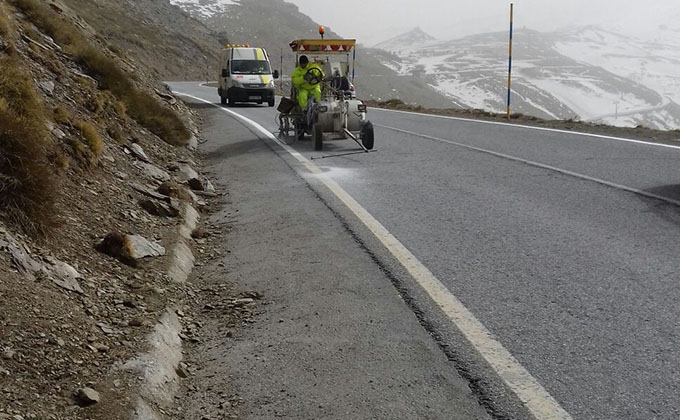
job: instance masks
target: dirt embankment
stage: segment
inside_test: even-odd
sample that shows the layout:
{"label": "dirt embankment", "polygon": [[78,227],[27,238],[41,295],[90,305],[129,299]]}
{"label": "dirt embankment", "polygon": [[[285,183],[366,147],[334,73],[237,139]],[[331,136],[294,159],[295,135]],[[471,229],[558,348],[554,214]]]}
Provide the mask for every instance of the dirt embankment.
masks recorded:
{"label": "dirt embankment", "polygon": [[[184,267],[168,268],[177,257],[178,238],[184,236],[189,250],[207,257],[214,254],[204,242],[211,229],[182,232],[194,209],[205,212],[218,195],[212,185],[194,170],[200,164],[191,149],[197,145],[194,115],[153,76],[156,72],[138,61],[123,47],[113,44],[63,1],[0,0],[0,419],[127,419],[145,390],[138,371],[123,366],[150,348],[146,338],[170,306],[180,315],[196,294],[194,287],[181,281]],[[192,328],[182,332],[183,339],[191,339]]]}

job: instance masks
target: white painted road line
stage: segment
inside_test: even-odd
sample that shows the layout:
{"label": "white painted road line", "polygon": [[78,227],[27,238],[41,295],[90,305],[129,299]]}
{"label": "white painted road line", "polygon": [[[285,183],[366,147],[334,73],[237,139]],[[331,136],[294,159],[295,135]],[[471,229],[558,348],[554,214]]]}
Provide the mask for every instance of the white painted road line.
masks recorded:
{"label": "white painted road line", "polygon": [[178,92],[174,93],[210,104],[246,123],[265,136],[278,144],[297,160],[343,202],[403,266],[430,297],[449,318],[514,393],[537,420],[570,420],[573,419],[543,387],[466,307],[413,254],[376,219],[334,181],[325,176],[321,169],[294,149],[278,140],[274,135],[259,124],[235,112],[194,96]]}
{"label": "white painted road line", "polygon": [[413,136],[419,137],[438,142],[449,144],[470,150],[495,156],[501,158],[560,173],[569,176],[593,182],[607,186],[636,194],[649,198],[662,201],[673,205],[680,206],[680,200],[665,197],[631,187],[582,174],[529,160],[461,143],[450,140],[422,134],[384,125],[374,124],[374,126]]}
{"label": "white painted road line", "polygon": [[498,125],[514,128],[530,129],[530,130],[554,132],[572,135],[619,141],[643,145],[667,148],[680,150],[680,146],[677,146],[632,139],[596,134],[587,133],[556,129],[550,128],[500,122],[457,117],[421,113],[397,110],[393,110],[370,107],[371,110],[386,112],[400,113],[419,116],[425,118],[430,118],[445,119],[468,122],[481,124]]}

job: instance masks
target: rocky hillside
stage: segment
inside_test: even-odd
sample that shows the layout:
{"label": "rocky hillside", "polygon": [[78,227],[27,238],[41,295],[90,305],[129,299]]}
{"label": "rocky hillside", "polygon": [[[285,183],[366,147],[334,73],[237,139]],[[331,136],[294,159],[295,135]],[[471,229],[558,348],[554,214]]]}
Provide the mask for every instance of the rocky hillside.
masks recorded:
{"label": "rocky hillside", "polygon": [[[179,255],[190,260],[190,247],[201,246],[189,237],[199,209],[204,208],[213,187],[192,169],[194,156],[188,148],[197,144],[191,113],[152,76],[158,72],[145,64],[156,60],[154,51],[145,61],[134,58],[145,49],[132,51],[115,42],[125,32],[119,28],[105,34],[95,29],[111,16],[93,14],[95,9],[75,1],[0,0],[0,419],[127,419],[143,402],[150,388],[144,381],[143,364],[133,362],[151,347],[146,338],[160,317],[168,317],[167,306],[170,300],[180,307],[188,295],[193,293],[191,286],[181,283],[185,265],[172,265]],[[99,2],[102,13],[110,13],[116,1]],[[169,55],[166,59],[190,63],[190,59],[181,55]],[[140,11],[139,22],[150,22]],[[148,2],[125,2],[140,7]]]}
{"label": "rocky hillside", "polygon": [[[633,127],[638,125],[667,130],[680,128],[680,97],[677,92],[680,81],[677,69],[680,58],[677,42],[673,37],[646,41],[627,37],[595,27],[587,27],[556,33],[544,33],[527,30],[519,30],[515,35],[513,61],[513,111],[547,119],[573,119]],[[372,54],[381,62],[400,74],[417,77],[448,97],[459,107],[501,112],[505,111],[507,86],[507,33],[482,34],[449,41],[438,41],[415,33],[413,37],[407,34],[381,44],[384,50],[373,50]],[[671,28],[665,32],[675,33]]]}
{"label": "rocky hillside", "polygon": [[65,0],[64,2],[79,14],[97,33],[106,42],[112,45],[115,52],[121,52],[135,59],[140,64],[138,71],[152,71],[152,76],[165,80],[206,80],[211,75],[215,60],[221,46],[214,34],[203,24],[167,1],[143,0],[134,1],[122,0]]}
{"label": "rocky hillside", "polygon": [[[218,0],[202,0],[198,2],[191,0],[172,0],[172,3],[181,7],[203,21],[210,28],[219,33],[222,41],[236,43],[246,43],[265,47],[269,52],[275,67],[280,67],[281,53],[283,52],[283,73],[290,76],[295,64],[294,57],[288,45],[291,40],[302,38],[317,38],[319,24],[300,12],[297,6],[282,0],[241,0],[237,2]],[[451,106],[451,101],[430,87],[423,81],[408,75],[401,75],[383,65],[359,45],[357,53],[356,85],[359,97],[369,99],[382,99],[401,97],[432,107],[444,107]],[[327,28],[327,37],[344,37],[353,38],[352,34],[338,34]],[[213,79],[218,74],[215,68]]]}

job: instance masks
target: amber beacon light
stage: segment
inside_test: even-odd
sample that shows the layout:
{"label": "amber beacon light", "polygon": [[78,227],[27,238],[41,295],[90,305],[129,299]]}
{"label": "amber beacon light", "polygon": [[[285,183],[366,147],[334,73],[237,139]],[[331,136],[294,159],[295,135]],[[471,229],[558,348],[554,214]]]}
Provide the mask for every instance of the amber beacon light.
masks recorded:
{"label": "amber beacon light", "polygon": [[325,31],[325,27],[323,26],[319,26],[319,33],[322,39],[324,39]]}

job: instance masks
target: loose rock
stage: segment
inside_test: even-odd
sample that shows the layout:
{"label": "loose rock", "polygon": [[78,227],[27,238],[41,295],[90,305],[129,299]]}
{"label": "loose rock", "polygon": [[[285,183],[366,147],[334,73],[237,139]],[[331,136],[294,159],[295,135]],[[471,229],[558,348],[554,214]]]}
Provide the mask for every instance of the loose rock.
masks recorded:
{"label": "loose rock", "polygon": [[185,188],[174,182],[168,181],[160,185],[157,189],[158,193],[162,194],[168,197],[175,198],[180,200],[187,201],[192,200],[190,193]]}
{"label": "loose rock", "polygon": [[134,317],[128,321],[128,325],[132,327],[139,327],[144,325],[144,320],[140,317]]}
{"label": "loose rock", "polygon": [[165,248],[156,242],[152,242],[141,236],[137,235],[127,235],[127,240],[128,240],[130,255],[135,259],[140,259],[150,257],[157,257],[165,255],[166,251]]}
{"label": "loose rock", "polygon": [[101,398],[99,393],[93,389],[88,387],[78,389],[76,394],[76,398],[78,402],[81,406],[89,406],[100,402]]}
{"label": "loose rock", "polygon": [[138,159],[142,161],[147,163],[151,163],[151,161],[147,155],[146,154],[144,150],[140,145],[136,143],[133,143],[128,146],[128,149],[132,154],[134,156]]}
{"label": "loose rock", "polygon": [[179,377],[185,379],[189,376],[189,373],[184,363],[180,363],[178,367],[176,368],[176,372]]}
{"label": "loose rock", "polygon": [[45,258],[47,263],[42,269],[53,282],[64,289],[82,294],[84,292],[78,282],[82,277],[75,268],[63,262],[50,257]]}
{"label": "loose rock", "polygon": [[174,206],[147,199],[139,201],[139,205],[150,214],[155,216],[162,217],[173,218],[179,216],[180,212],[179,208]]}
{"label": "loose rock", "polygon": [[188,165],[184,164],[180,165],[179,166],[179,174],[178,176],[181,182],[187,182],[193,179],[198,179],[199,175],[193,168]]}
{"label": "loose rock", "polygon": [[108,352],[110,349],[110,347],[102,343],[95,343],[91,346],[96,350],[99,352],[104,353]]}
{"label": "loose rock", "polygon": [[43,82],[39,83],[39,87],[47,94],[52,97],[55,87],[55,83],[51,81],[45,81],[47,82]]}
{"label": "loose rock", "polygon": [[144,162],[140,162],[136,165],[143,170],[146,176],[152,179],[162,182],[168,181],[172,178],[168,173],[154,165],[149,163]]}
{"label": "loose rock", "polygon": [[206,189],[204,183],[198,178],[191,178],[193,179],[189,179],[187,183],[192,190],[203,191]]}
{"label": "loose rock", "polygon": [[108,235],[95,247],[98,251],[117,259],[127,265],[134,267],[138,266],[137,260],[133,257],[130,246],[130,242],[127,236],[119,233],[114,232]]}

